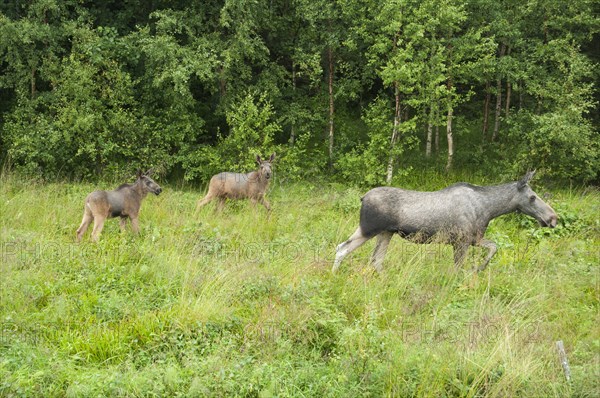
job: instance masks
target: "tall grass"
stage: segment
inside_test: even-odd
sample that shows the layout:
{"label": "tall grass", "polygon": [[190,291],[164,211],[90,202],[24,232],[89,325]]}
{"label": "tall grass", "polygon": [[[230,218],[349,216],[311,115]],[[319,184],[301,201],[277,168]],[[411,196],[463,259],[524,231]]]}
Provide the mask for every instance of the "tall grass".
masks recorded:
{"label": "tall grass", "polygon": [[[99,243],[74,244],[75,230],[81,220],[85,195],[96,187],[89,184],[38,184],[3,175],[0,188],[0,328],[0,396],[284,396],[563,397],[591,397],[600,395],[600,337],[598,332],[600,196],[597,191],[555,190],[550,201],[561,217],[557,230],[542,230],[523,215],[508,215],[493,221],[487,235],[498,243],[500,249],[487,270],[477,275],[469,270],[483,255],[473,248],[468,265],[456,270],[449,246],[418,246],[394,237],[380,276],[366,265],[374,244],[370,242],[349,256],[335,276],[330,271],[334,249],[357,227],[361,190],[339,186],[302,184],[275,185],[270,195],[274,210],[269,218],[264,210],[244,203],[230,203],[222,214],[215,214],[211,205],[194,214],[195,204],[203,192],[166,188],[161,196],[146,198],[141,210],[141,235],[120,234],[117,221],[107,221]],[[441,175],[429,175],[406,182],[410,186],[433,190],[446,185]],[[572,381],[566,381],[553,344],[564,340],[572,372]]]}

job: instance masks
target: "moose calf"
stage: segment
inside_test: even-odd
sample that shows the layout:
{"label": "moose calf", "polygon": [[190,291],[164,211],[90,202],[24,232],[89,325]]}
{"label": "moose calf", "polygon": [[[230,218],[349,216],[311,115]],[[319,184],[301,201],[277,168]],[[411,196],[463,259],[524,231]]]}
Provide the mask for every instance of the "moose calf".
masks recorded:
{"label": "moose calf", "polygon": [[132,184],[123,184],[115,190],[111,191],[98,190],[89,194],[85,200],[83,220],[80,226],[77,230],[77,241],[80,242],[90,223],[94,220],[94,225],[92,233],[92,241],[97,241],[107,218],[120,217],[120,225],[122,232],[125,228],[128,217],[131,221],[132,229],[136,234],[139,233],[138,217],[142,200],[146,197],[149,192],[159,195],[162,191],[161,187],[154,181],[150,177],[150,170],[145,173],[138,172],[136,181]]}
{"label": "moose calf", "polygon": [[262,160],[259,155],[255,156],[258,169],[247,174],[228,172],[222,172],[212,177],[209,184],[208,192],[204,198],[197,203],[197,210],[214,199],[218,199],[217,209],[221,211],[227,199],[249,199],[253,204],[260,203],[269,211],[271,210],[270,204],[264,197],[272,175],[272,164],[275,158],[275,153],[273,153],[268,160]]}

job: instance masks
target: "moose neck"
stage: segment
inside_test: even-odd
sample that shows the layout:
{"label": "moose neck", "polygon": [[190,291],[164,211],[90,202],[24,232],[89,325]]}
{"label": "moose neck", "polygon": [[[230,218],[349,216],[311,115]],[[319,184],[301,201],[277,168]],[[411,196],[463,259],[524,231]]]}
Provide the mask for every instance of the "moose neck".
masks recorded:
{"label": "moose neck", "polygon": [[141,180],[138,179],[131,187],[132,192],[133,192],[138,195],[141,199],[145,198],[149,192],[145,189],[144,185]]}
{"label": "moose neck", "polygon": [[263,177],[259,170],[256,170],[248,174],[248,181],[255,183],[257,183],[263,185],[267,185],[269,182],[269,180]]}
{"label": "moose neck", "polygon": [[487,187],[483,193],[483,203],[485,206],[488,218],[488,221],[504,214],[510,213],[517,210],[517,205],[514,198],[518,193],[516,183],[511,183]]}

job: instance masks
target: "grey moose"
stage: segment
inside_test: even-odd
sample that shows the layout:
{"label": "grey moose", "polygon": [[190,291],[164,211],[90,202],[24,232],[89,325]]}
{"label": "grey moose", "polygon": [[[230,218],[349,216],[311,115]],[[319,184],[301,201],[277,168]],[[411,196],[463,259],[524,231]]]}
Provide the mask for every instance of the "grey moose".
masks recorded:
{"label": "grey moose", "polygon": [[128,219],[130,219],[132,228],[135,233],[139,233],[139,229],[138,218],[142,200],[146,197],[149,192],[158,195],[162,192],[162,188],[150,177],[150,170],[145,173],[138,171],[136,181],[132,184],[123,184],[116,189],[111,191],[98,190],[91,193],[85,199],[83,219],[81,224],[77,231],[77,241],[80,242],[90,223],[94,220],[94,225],[92,233],[92,240],[97,241],[103,228],[106,218],[120,217],[120,225],[121,231],[124,231]]}
{"label": "grey moose", "polygon": [[258,155],[256,156],[257,170],[245,174],[241,173],[226,172],[222,172],[213,176],[210,181],[208,191],[205,197],[197,203],[197,210],[214,199],[218,199],[217,210],[222,210],[227,199],[250,199],[253,204],[260,203],[269,211],[271,210],[270,204],[265,198],[265,194],[272,176],[272,164],[275,159],[275,153],[272,153],[268,160],[264,160]]}
{"label": "grey moose", "polygon": [[346,241],[337,246],[336,254],[332,271],[336,271],[345,257],[373,237],[377,236],[376,246],[371,258],[371,262],[377,271],[381,272],[383,260],[392,236],[396,233],[402,237],[417,243],[427,243],[436,238],[438,242],[452,244],[454,251],[454,262],[458,267],[465,259],[469,246],[481,246],[488,249],[488,253],[483,263],[478,267],[478,271],[484,270],[497,250],[496,244],[492,240],[484,239],[484,235],[490,221],[498,216],[515,211],[520,211],[536,219],[542,227],[555,227],[557,223],[557,216],[553,209],[547,204],[530,188],[528,183],[534,175],[534,171],[528,173],[519,181],[493,186],[477,186],[466,183],[457,183],[439,191],[431,192],[413,191],[390,187],[378,187],[367,192],[362,199],[359,227]]}

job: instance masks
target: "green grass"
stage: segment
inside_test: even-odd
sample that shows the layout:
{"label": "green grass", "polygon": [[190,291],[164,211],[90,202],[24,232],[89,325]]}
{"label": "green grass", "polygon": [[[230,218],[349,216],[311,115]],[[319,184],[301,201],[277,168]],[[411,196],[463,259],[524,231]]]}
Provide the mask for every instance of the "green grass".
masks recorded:
{"label": "green grass", "polygon": [[[369,242],[346,259],[337,275],[330,272],[335,247],[357,228],[360,190],[336,185],[275,185],[269,195],[274,211],[268,219],[265,211],[240,202],[228,205],[222,214],[214,214],[212,204],[194,215],[195,203],[204,192],[166,188],[160,197],[150,196],[143,203],[140,221],[142,235],[120,234],[117,220],[108,221],[98,244],[89,243],[89,230],[83,244],[74,244],[75,230],[80,223],[85,195],[98,187],[87,184],[46,184],[27,182],[4,175],[0,187],[0,397],[187,396],[313,397],[317,396],[478,397],[597,397],[600,393],[599,288],[600,194],[593,190],[554,190],[550,201],[562,219],[555,230],[540,229],[524,215],[508,215],[493,221],[486,235],[498,243],[499,251],[486,271],[474,275],[469,268],[483,257],[475,248],[463,269],[455,270],[449,246],[418,246],[394,237],[380,276],[366,265],[374,243]],[[433,189],[447,185],[441,175],[421,175],[406,184],[414,188]],[[572,373],[571,382],[566,381],[554,346],[557,339],[565,342]]]}

